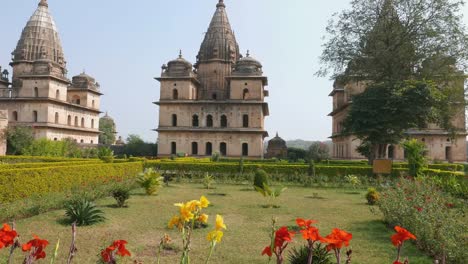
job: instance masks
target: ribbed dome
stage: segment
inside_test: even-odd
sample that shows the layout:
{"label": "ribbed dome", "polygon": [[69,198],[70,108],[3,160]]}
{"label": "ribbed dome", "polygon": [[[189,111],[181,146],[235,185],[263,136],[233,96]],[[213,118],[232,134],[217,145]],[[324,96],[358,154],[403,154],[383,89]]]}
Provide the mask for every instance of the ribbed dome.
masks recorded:
{"label": "ribbed dome", "polygon": [[269,145],[274,146],[286,146],[286,141],[279,137],[279,136],[277,132],[276,136],[269,141]]}
{"label": "ribbed dome", "polygon": [[95,91],[99,90],[99,85],[94,78],[84,72],[79,75],[72,77],[72,83],[71,87],[74,88],[88,89],[97,90]]}
{"label": "ribbed dome", "polygon": [[163,74],[170,76],[190,76],[193,71],[193,65],[188,61],[183,58],[182,53],[181,51],[177,59],[169,61],[167,66],[163,66],[163,70],[165,70]]}
{"label": "ribbed dome", "polygon": [[55,23],[48,9],[47,0],[41,0],[36,11],[34,13],[30,18],[22,32],[20,40],[19,40],[16,48],[12,54],[13,56],[13,63],[23,61],[29,61],[46,60],[54,62],[58,64],[63,68],[65,68],[65,61],[61,43]]}
{"label": "ribbed dome", "polygon": [[200,48],[197,58],[197,63],[213,60],[221,60],[235,63],[239,57],[239,47],[232,30],[226,13],[224,1],[223,0],[219,0],[216,11],[212,19]]}
{"label": "ribbed dome", "polygon": [[250,56],[248,52],[246,56],[238,60],[235,66],[233,71],[233,75],[262,75],[262,64],[257,60],[251,57]]}

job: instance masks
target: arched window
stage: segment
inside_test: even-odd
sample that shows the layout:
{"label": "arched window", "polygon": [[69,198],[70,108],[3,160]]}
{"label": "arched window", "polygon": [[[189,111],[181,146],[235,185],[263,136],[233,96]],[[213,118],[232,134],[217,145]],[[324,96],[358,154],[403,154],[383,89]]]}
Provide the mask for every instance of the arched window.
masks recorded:
{"label": "arched window", "polygon": [[174,100],[178,100],[178,90],[177,89],[173,89],[173,98]]}
{"label": "arched window", "polygon": [[248,145],[247,143],[243,143],[242,146],[242,156],[248,156],[249,154]]}
{"label": "arched window", "polygon": [[226,156],[227,154],[227,144],[225,142],[221,142],[223,143],[220,143],[220,153],[222,156]]}
{"label": "arched window", "polygon": [[198,115],[193,115],[192,118],[192,126],[194,127],[198,127],[199,125],[199,120]]}
{"label": "arched window", "polygon": [[55,114],[55,123],[58,124],[59,122],[59,114],[57,111]]}
{"label": "arched window", "polygon": [[91,144],[94,144],[94,142],[95,141],[91,140]]}
{"label": "arched window", "polygon": [[217,94],[215,93],[212,94],[212,99],[215,100],[217,100]]}
{"label": "arched window", "polygon": [[54,141],[58,141],[58,138],[54,138]]}
{"label": "arched window", "polygon": [[17,111],[13,111],[12,116],[12,120],[14,121],[18,121],[18,112]]}
{"label": "arched window", "polygon": [[94,128],[94,119],[92,119],[91,122],[91,128]]}
{"label": "arched window", "polygon": [[205,153],[207,156],[211,156],[212,154],[212,144],[211,142],[207,142],[206,145]]}
{"label": "arched window", "polygon": [[174,114],[172,116],[172,126],[175,127],[177,126],[177,120],[178,122],[177,117],[177,116],[178,115]]}
{"label": "arched window", "polygon": [[74,124],[77,128],[79,124],[78,125],[79,120],[78,122],[78,118],[79,117],[75,116]]}
{"label": "arched window", "polygon": [[452,147],[448,146],[445,149],[445,159],[450,162],[452,162]]}
{"label": "arched window", "polygon": [[213,119],[212,115],[208,115],[206,119],[206,126],[209,127],[213,127]]}
{"label": "arched window", "polygon": [[71,115],[68,115],[67,125],[68,124],[70,127],[72,124],[72,119]]}
{"label": "arched window", "polygon": [[198,155],[198,143],[196,142],[192,142],[192,155]]}
{"label": "arched window", "polygon": [[82,140],[81,138],[80,143],[82,143],[83,145],[84,141],[83,138]]}
{"label": "arched window", "polygon": [[38,122],[38,112],[37,111],[33,111],[33,122]]}
{"label": "arched window", "polygon": [[37,87],[34,87],[33,96],[34,97],[39,97],[39,92]]}
{"label": "arched window", "polygon": [[85,120],[83,117],[81,120],[81,127],[85,127]]}
{"label": "arched window", "polygon": [[243,114],[243,126],[244,128],[248,128],[249,126],[249,117],[246,113],[244,116]]}
{"label": "arched window", "polygon": [[80,105],[81,101],[79,96],[78,95],[74,95],[72,98],[72,103]]}
{"label": "arched window", "polygon": [[246,87],[243,91],[243,98],[244,100],[248,99],[249,95],[249,91]]}
{"label": "arched window", "polygon": [[60,92],[58,88],[56,91],[56,99],[60,99]]}
{"label": "arched window", "polygon": [[223,128],[226,128],[227,126],[227,119],[226,115],[222,115],[221,118],[220,122],[220,126]]}
{"label": "arched window", "polygon": [[390,159],[394,159],[394,146],[392,145],[391,144],[388,148],[388,158]]}
{"label": "arched window", "polygon": [[171,153],[172,155],[176,155],[177,153],[177,146],[176,142],[171,142]]}

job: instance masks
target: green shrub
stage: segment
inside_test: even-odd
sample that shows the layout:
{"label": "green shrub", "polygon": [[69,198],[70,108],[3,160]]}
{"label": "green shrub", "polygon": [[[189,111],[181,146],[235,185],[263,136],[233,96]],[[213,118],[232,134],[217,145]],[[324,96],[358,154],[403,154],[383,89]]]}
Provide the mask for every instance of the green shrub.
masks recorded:
{"label": "green shrub", "polygon": [[255,172],[254,183],[253,182],[254,187],[260,188],[260,189],[264,188],[264,185],[268,185],[268,175],[265,171],[261,169],[257,169]]}
{"label": "green shrub", "polygon": [[138,162],[137,163],[105,164],[100,163],[96,164],[89,164],[59,167],[50,167],[19,169],[0,170],[0,203],[10,202],[32,196],[42,196],[49,193],[58,193],[72,190],[78,188],[85,188],[88,186],[94,186],[111,182],[120,182],[129,179],[135,178],[138,173],[142,171],[142,163]]}
{"label": "green shrub", "polygon": [[366,198],[369,205],[374,205],[379,201],[380,197],[380,196],[378,192],[375,188],[369,188],[366,195]]}
{"label": "green shrub", "polygon": [[215,181],[213,176],[208,173],[206,173],[205,176],[202,181],[203,185],[206,189],[211,189],[213,184],[214,184]]}
{"label": "green shrub", "polygon": [[117,206],[120,208],[124,207],[126,205],[126,201],[130,198],[130,188],[123,186],[116,186],[112,191],[112,193],[111,193],[113,197],[116,201],[117,202]]}
{"label": "green shrub", "polygon": [[87,226],[102,222],[105,220],[104,213],[103,211],[97,208],[95,204],[90,201],[86,199],[77,199],[69,202],[66,206],[65,211],[66,221],[69,223],[75,223],[79,226]]}
{"label": "green shrub", "polygon": [[220,158],[220,153],[216,152],[212,154],[211,161],[214,162],[219,162]]}
{"label": "green shrub", "polygon": [[407,156],[409,172],[410,175],[415,177],[423,175],[423,170],[427,168],[427,162],[424,154],[426,150],[425,148],[425,144],[415,139],[404,141],[403,145],[405,152]]}
{"label": "green shrub", "polygon": [[430,181],[423,179],[400,179],[396,184],[384,189],[381,193],[380,200],[378,204],[384,216],[385,221],[392,225],[398,225],[404,227],[415,235],[418,239],[415,244],[430,255],[434,256],[442,263],[441,256],[447,256],[447,263],[467,263],[468,257],[468,253],[465,246],[463,246],[466,242],[466,220],[465,215],[466,207],[466,203],[462,202],[458,202],[443,192],[437,185]]}
{"label": "green shrub", "polygon": [[[317,264],[332,264],[330,252],[326,250],[326,245],[324,245],[317,243],[313,250],[313,259],[312,263]],[[308,260],[308,247],[303,245],[298,248],[296,247],[291,250],[288,257],[288,260],[290,264],[306,264]]]}
{"label": "green shrub", "polygon": [[348,175],[346,176],[345,177],[346,181],[350,184],[351,184],[354,189],[360,185],[361,185],[361,182],[358,176],[354,175]]}
{"label": "green shrub", "polygon": [[140,173],[138,179],[137,177],[137,182],[139,183],[142,188],[144,188],[147,195],[152,195],[156,194],[159,189],[163,184],[163,177],[156,171],[150,168],[145,170],[143,173]]}

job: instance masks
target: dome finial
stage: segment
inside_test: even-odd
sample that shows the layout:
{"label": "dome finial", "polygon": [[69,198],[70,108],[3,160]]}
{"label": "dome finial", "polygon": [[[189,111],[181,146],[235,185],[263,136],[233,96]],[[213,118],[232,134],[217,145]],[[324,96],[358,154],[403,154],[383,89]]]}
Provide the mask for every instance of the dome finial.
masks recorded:
{"label": "dome finial", "polygon": [[279,137],[279,135],[277,131],[276,133],[276,137]]}
{"label": "dome finial", "polygon": [[250,57],[250,52],[251,51],[247,50],[246,57]]}
{"label": "dome finial", "polygon": [[179,58],[182,58],[182,50],[180,48],[179,53]]}
{"label": "dome finial", "polygon": [[43,6],[48,7],[48,3],[47,0],[41,0],[39,4],[39,6]]}
{"label": "dome finial", "polygon": [[224,0],[219,0],[218,4],[216,6],[217,8],[221,7],[225,7]]}

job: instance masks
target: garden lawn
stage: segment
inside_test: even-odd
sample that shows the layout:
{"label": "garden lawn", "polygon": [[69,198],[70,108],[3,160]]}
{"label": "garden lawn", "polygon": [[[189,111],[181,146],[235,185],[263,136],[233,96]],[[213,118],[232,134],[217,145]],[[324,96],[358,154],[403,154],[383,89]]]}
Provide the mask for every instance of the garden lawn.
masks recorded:
{"label": "garden lawn", "polygon": [[[118,263],[131,263],[135,260],[145,263],[156,263],[156,251],[160,239],[166,232],[170,235],[176,248],[180,251],[181,239],[177,230],[168,230],[166,226],[171,217],[178,213],[178,208],[172,204],[200,198],[204,194],[213,204],[204,211],[210,215],[208,228],[196,230],[193,236],[192,264],[204,263],[209,244],[206,240],[206,235],[212,228],[217,213],[223,215],[227,228],[222,241],[216,249],[211,263],[236,264],[265,264],[268,258],[261,255],[263,248],[269,244],[270,223],[272,217],[278,217],[278,225],[293,226],[297,217],[317,220],[321,235],[325,236],[335,227],[351,232],[353,236],[351,243],[353,251],[353,264],[378,264],[393,263],[396,251],[389,238],[394,232],[383,224],[377,206],[374,214],[365,202],[365,191],[356,192],[352,190],[290,187],[278,198],[277,203],[281,208],[262,208],[267,200],[247,185],[215,185],[216,189],[207,190],[196,184],[171,184],[171,186],[161,189],[158,196],[145,196],[143,190],[135,190],[128,203],[128,208],[114,208],[115,201],[110,197],[96,202],[105,213],[108,221],[89,227],[79,227],[77,233],[77,244],[78,252],[74,262],[79,264],[96,263],[101,249],[118,239],[128,240],[128,248],[132,253],[132,257],[125,259]],[[60,238],[60,248],[57,263],[63,263],[67,256],[71,237],[70,228],[60,224],[64,214],[64,210],[58,210],[16,222],[21,238],[21,243],[26,242],[35,234],[51,242],[47,250],[48,257],[52,255],[55,244]],[[411,264],[432,263],[430,259],[420,252],[410,243],[405,243],[402,256],[409,256]],[[173,264],[178,262],[180,252],[165,251],[161,263]],[[292,246],[298,246],[304,243],[301,236],[296,236]],[[16,250],[16,263],[21,263],[22,252]],[[0,250],[0,262],[6,257],[7,250]],[[49,257],[40,263],[49,263]]]}

